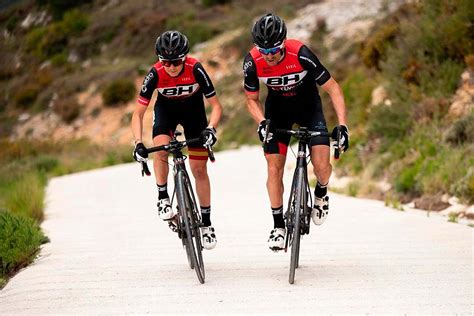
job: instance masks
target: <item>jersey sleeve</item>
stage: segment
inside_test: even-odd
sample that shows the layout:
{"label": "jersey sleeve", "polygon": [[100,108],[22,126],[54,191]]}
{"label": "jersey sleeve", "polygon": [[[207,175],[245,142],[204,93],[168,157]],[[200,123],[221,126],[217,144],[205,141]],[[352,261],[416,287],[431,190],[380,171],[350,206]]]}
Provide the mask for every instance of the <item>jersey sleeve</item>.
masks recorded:
{"label": "jersey sleeve", "polygon": [[321,63],[317,57],[307,46],[303,45],[300,49],[298,56],[300,62],[303,67],[313,76],[314,76],[315,80],[318,85],[322,85],[328,81],[331,77],[329,72]]}
{"label": "jersey sleeve", "polygon": [[245,58],[244,61],[243,65],[244,81],[244,89],[248,92],[258,92],[259,90],[259,82],[257,74],[255,62],[252,57],[250,53],[248,53]]}
{"label": "jersey sleeve", "polygon": [[210,78],[204,69],[202,65],[199,62],[195,64],[193,69],[193,73],[196,79],[202,90],[205,97],[208,98],[212,97],[216,95],[216,92],[212,82]]}
{"label": "jersey sleeve", "polygon": [[157,86],[158,82],[158,74],[155,68],[153,66],[145,77],[140,91],[138,99],[138,103],[143,105],[147,107],[152,97],[153,93]]}

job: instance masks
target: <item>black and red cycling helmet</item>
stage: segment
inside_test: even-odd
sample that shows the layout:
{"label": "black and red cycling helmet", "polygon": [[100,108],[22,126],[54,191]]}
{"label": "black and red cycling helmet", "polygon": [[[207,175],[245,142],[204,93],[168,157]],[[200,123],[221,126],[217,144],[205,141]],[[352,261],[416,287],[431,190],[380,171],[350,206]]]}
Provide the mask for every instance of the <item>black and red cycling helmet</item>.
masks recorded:
{"label": "black and red cycling helmet", "polygon": [[256,45],[261,48],[272,48],[281,45],[285,39],[287,34],[287,29],[284,21],[279,17],[273,14],[269,13],[257,20],[254,25],[252,29],[252,34],[253,40]]}
{"label": "black and red cycling helmet", "polygon": [[189,51],[189,43],[187,37],[183,34],[178,31],[172,30],[165,32],[158,37],[155,44],[155,52],[158,57],[162,59],[169,59],[167,60],[183,58]]}

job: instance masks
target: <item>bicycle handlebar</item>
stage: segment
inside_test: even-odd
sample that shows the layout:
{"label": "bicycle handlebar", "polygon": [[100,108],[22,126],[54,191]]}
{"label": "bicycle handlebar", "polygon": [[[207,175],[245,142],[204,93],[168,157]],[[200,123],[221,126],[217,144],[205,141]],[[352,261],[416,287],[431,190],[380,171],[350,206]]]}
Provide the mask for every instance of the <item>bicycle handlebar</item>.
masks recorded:
{"label": "bicycle handlebar", "polygon": [[[275,133],[290,135],[299,138],[323,137],[328,137],[332,138],[331,134],[327,132],[317,131],[311,131],[304,127],[295,130],[277,129]],[[335,140],[333,137],[334,157],[338,161],[341,152],[339,147],[340,133],[339,131]],[[264,140],[264,144],[268,142],[267,137],[269,130],[270,124],[270,120],[267,119],[265,128],[266,132],[266,136]]]}
{"label": "bicycle handlebar", "polygon": [[324,137],[330,137],[331,135],[327,132],[315,131],[311,131],[304,129],[293,130],[277,129],[276,132],[282,134],[288,134],[295,137],[299,138]]}
{"label": "bicycle handlebar", "polygon": [[[202,141],[198,138],[194,138],[196,139],[191,139],[183,141],[178,141],[174,138],[169,144],[157,146],[155,147],[147,148],[147,151],[149,154],[154,152],[163,151],[171,152],[182,149],[190,145],[202,146]],[[150,176],[151,174],[146,161],[141,162],[142,168],[142,176],[146,175]],[[208,156],[211,162],[215,162],[215,157],[211,146],[204,146],[207,150]]]}

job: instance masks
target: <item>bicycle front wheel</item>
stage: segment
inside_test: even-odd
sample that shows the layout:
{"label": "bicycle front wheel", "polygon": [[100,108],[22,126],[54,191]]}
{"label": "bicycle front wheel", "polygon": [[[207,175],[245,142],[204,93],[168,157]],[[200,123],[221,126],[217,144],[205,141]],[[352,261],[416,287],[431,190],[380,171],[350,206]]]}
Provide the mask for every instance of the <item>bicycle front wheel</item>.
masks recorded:
{"label": "bicycle front wheel", "polygon": [[294,283],[295,271],[299,264],[299,257],[300,243],[301,231],[300,227],[301,221],[301,214],[303,213],[305,202],[304,194],[305,194],[304,187],[304,171],[301,167],[296,174],[296,191],[294,197],[295,201],[294,208],[294,213],[290,216],[293,216],[293,232],[291,244],[291,255],[290,262],[289,281],[290,285]]}
{"label": "bicycle front wheel", "polygon": [[177,175],[177,179],[176,183],[177,187],[177,198],[185,233],[185,240],[187,255],[191,262],[190,266],[195,270],[200,283],[204,283],[205,277],[204,264],[202,256],[202,248],[200,226],[200,222],[198,216],[198,210],[193,193],[189,178],[185,172],[180,171]]}

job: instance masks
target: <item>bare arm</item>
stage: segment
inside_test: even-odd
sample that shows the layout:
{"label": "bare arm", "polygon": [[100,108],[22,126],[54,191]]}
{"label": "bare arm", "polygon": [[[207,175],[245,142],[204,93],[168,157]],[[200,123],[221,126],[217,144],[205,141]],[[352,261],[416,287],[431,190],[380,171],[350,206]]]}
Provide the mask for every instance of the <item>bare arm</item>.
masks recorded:
{"label": "bare arm", "polygon": [[343,93],[341,88],[337,82],[331,77],[328,81],[321,86],[329,95],[330,97],[338,119],[339,125],[343,125],[347,126],[346,115],[346,108]]}
{"label": "bare arm", "polygon": [[255,121],[259,123],[265,119],[262,105],[259,99],[259,92],[253,93],[246,92],[246,94],[247,108],[250,113]]}
{"label": "bare arm", "polygon": [[142,142],[143,124],[143,118],[145,113],[148,107],[143,105],[139,104],[138,103],[133,113],[131,124],[132,124],[132,132],[134,137],[135,143],[136,144],[140,142]]}
{"label": "bare arm", "polygon": [[215,127],[216,129],[222,115],[222,106],[219,101],[216,95],[207,99],[212,108],[209,121],[209,126]]}

